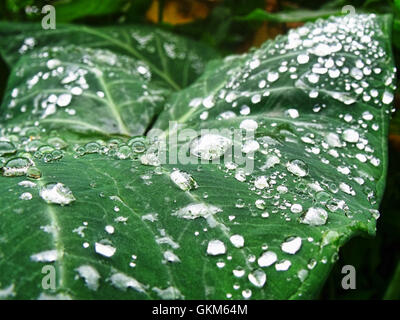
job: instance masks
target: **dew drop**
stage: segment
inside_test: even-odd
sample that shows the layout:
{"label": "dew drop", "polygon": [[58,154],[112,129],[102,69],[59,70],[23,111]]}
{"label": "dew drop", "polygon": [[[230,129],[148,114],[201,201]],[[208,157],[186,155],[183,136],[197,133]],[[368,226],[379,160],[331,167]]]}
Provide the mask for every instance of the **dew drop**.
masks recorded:
{"label": "dew drop", "polygon": [[60,206],[67,205],[76,200],[71,191],[68,187],[61,183],[48,183],[40,189],[40,195],[43,200],[44,200],[48,203],[52,203],[62,205]]}
{"label": "dew drop", "polygon": [[235,234],[237,235],[232,235],[230,238],[231,243],[237,248],[242,248],[244,245],[244,240],[243,236],[239,235]]}
{"label": "dew drop", "polygon": [[78,274],[80,278],[84,279],[85,283],[85,284],[90,290],[94,290],[94,291],[98,289],[99,285],[100,274],[98,272],[95,268],[89,265],[83,265],[75,269],[75,270]]}
{"label": "dew drop", "polygon": [[225,254],[226,252],[226,247],[224,243],[222,241],[218,240],[213,240],[209,241],[207,249],[207,254],[214,256],[219,255]]}
{"label": "dew drop", "polygon": [[302,243],[302,239],[299,237],[291,237],[281,244],[281,248],[283,252],[290,254],[294,254],[298,251],[300,250]]}
{"label": "dew drop", "polygon": [[304,161],[295,159],[287,163],[286,167],[288,171],[299,177],[303,177],[308,175],[308,167],[306,163]]}
{"label": "dew drop", "polygon": [[17,151],[16,148],[13,143],[6,141],[0,141],[0,156],[2,156],[12,154],[16,152]]}
{"label": "dew drop", "polygon": [[275,269],[278,271],[286,271],[290,268],[291,264],[292,263],[288,260],[284,260],[280,261],[281,262],[275,264]]}
{"label": "dew drop", "polygon": [[328,217],[328,215],[325,209],[317,207],[313,207],[309,208],[305,215],[300,219],[300,222],[304,224],[308,224],[314,226],[324,225],[325,224]]}
{"label": "dew drop", "polygon": [[174,170],[170,175],[171,180],[178,186],[181,190],[186,191],[190,190],[194,188],[197,188],[198,186],[196,182],[191,175],[185,172],[178,170]]}
{"label": "dew drop", "polygon": [[343,139],[348,142],[351,143],[355,143],[359,141],[359,133],[353,129],[345,129],[343,133]]}
{"label": "dew drop", "polygon": [[257,261],[259,266],[262,267],[267,267],[273,264],[277,261],[277,254],[272,251],[266,251],[259,257]]}
{"label": "dew drop", "polygon": [[260,269],[257,269],[249,274],[248,277],[249,281],[255,286],[259,288],[261,288],[265,285],[267,278],[265,272]]}
{"label": "dew drop", "polygon": [[96,242],[95,245],[95,252],[103,256],[108,258],[113,256],[115,254],[116,250],[117,249],[111,246],[112,245],[104,244]]}
{"label": "dew drop", "polygon": [[29,168],[31,164],[29,160],[27,158],[19,157],[20,158],[15,158],[11,159],[6,163],[2,169],[3,171],[3,176],[21,176],[26,174],[28,169]]}
{"label": "dew drop", "polygon": [[228,149],[232,144],[231,139],[225,137],[220,135],[214,134],[206,134],[196,138],[191,142],[190,147],[190,153],[195,156],[202,159],[206,160],[210,160],[217,159],[224,155]]}

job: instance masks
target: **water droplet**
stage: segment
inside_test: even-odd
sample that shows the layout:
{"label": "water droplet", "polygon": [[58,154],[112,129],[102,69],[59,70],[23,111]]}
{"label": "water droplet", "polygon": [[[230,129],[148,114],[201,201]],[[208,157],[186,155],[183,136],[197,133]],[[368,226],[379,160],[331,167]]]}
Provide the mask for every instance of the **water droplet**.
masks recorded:
{"label": "water droplet", "polygon": [[254,184],[256,188],[261,190],[269,187],[269,185],[267,181],[267,177],[265,176],[258,176],[254,182]]}
{"label": "water droplet", "polygon": [[178,256],[173,253],[174,252],[167,250],[169,251],[165,251],[163,255],[165,260],[172,263],[176,263],[181,261]]}
{"label": "water droplet", "polygon": [[31,200],[32,198],[32,194],[28,192],[24,192],[26,193],[22,193],[20,197],[20,199],[25,200]]}
{"label": "water droplet", "polygon": [[68,187],[61,183],[48,183],[40,189],[40,195],[43,200],[44,200],[48,203],[52,203],[62,205],[60,206],[67,205],[76,200],[71,191]]}
{"label": "water droplet", "polygon": [[393,94],[391,92],[385,91],[382,98],[382,102],[385,104],[389,104],[392,103],[392,102],[394,98]]}
{"label": "water droplet", "polygon": [[256,151],[260,148],[260,146],[258,142],[254,140],[249,140],[245,142],[242,147],[242,152],[248,154],[248,153],[252,153]]}
{"label": "water droplet", "polygon": [[297,62],[300,64],[306,64],[309,60],[309,56],[306,54],[301,54],[297,56]]}
{"label": "water droplet", "polygon": [[242,295],[244,299],[247,299],[251,298],[252,294],[252,291],[249,289],[244,290],[242,291]]}
{"label": "water droplet", "polygon": [[345,129],[343,133],[343,139],[348,142],[353,143],[354,143],[358,142],[359,138],[359,133],[353,129]]}
{"label": "water droplet", "polygon": [[0,141],[0,156],[2,156],[12,154],[16,152],[17,151],[16,148],[13,143],[6,141]]}
{"label": "water droplet", "polygon": [[215,256],[217,255],[221,255],[226,253],[226,247],[224,243],[222,241],[218,240],[213,240],[209,241],[207,249],[207,254]]}
{"label": "water droplet", "polygon": [[170,175],[171,180],[178,186],[181,190],[186,191],[190,190],[194,188],[197,188],[198,186],[196,182],[191,175],[185,172],[178,170],[174,170]]}
{"label": "water droplet", "polygon": [[267,76],[268,83],[269,82],[276,82],[274,81],[278,80],[279,76],[278,72],[269,72]]}
{"label": "water droplet", "polygon": [[232,235],[230,238],[231,243],[237,248],[242,248],[244,245],[244,240],[243,236],[239,235],[235,234],[237,235]]}
{"label": "water droplet", "polygon": [[308,276],[308,270],[302,269],[298,271],[297,275],[301,282],[305,282],[304,281]]}
{"label": "water droplet", "polygon": [[39,253],[32,255],[31,255],[30,259],[35,262],[53,262],[57,260],[58,258],[58,251],[56,250],[46,250],[48,251],[43,251]]}
{"label": "water droplet", "polygon": [[246,179],[246,174],[244,170],[242,169],[238,169],[235,174],[235,179],[241,182],[244,182]]}
{"label": "water droplet", "polygon": [[293,204],[290,209],[292,213],[298,213],[302,212],[303,209],[301,204]]}
{"label": "water droplet", "polygon": [[280,261],[281,262],[275,264],[275,269],[278,271],[286,271],[290,268],[291,264],[292,263],[288,260],[284,260]]}
{"label": "water droplet", "polygon": [[299,113],[297,109],[288,109],[287,111],[286,109],[285,115],[289,116],[290,118],[295,119],[299,117]]}
{"label": "water droplet", "polygon": [[328,217],[327,211],[322,208],[316,207],[310,207],[306,213],[300,220],[301,223],[307,224],[315,226],[323,225],[325,224]]}
{"label": "water droplet", "polygon": [[37,179],[39,179],[41,176],[41,172],[38,168],[34,167],[30,167],[27,171],[26,176],[30,178]]}
{"label": "water droplet", "polygon": [[242,267],[238,267],[232,271],[234,276],[237,278],[240,278],[244,276],[245,275],[245,271]]}
{"label": "water droplet", "polygon": [[254,131],[258,128],[258,124],[255,120],[249,119],[244,119],[240,124],[240,128],[243,129],[250,131]]}
{"label": "water droplet", "polygon": [[266,205],[265,201],[263,199],[259,199],[255,201],[255,204],[258,209],[263,210],[265,209]]}
{"label": "water droplet", "polygon": [[129,288],[133,289],[139,292],[145,292],[145,286],[139,282],[137,280],[122,273],[115,273],[108,279],[110,280],[112,285],[117,288],[121,290],[125,291]]}
{"label": "water droplet", "polygon": [[116,250],[113,246],[96,242],[95,245],[95,252],[105,257],[111,257],[115,254]]}
{"label": "water droplet", "polygon": [[286,167],[288,171],[299,177],[303,177],[308,175],[308,167],[304,161],[295,159],[287,163]]}
{"label": "water droplet", "polygon": [[261,267],[267,267],[273,264],[277,261],[277,254],[272,251],[265,251],[258,259],[258,265]]}
{"label": "water droplet", "polygon": [[176,211],[171,215],[177,216],[181,218],[188,219],[192,220],[200,217],[205,218],[210,226],[210,227],[214,227],[218,224],[213,215],[217,213],[222,212],[222,209],[212,205],[201,203],[193,203]]}
{"label": "water droplet", "polygon": [[94,291],[98,289],[99,285],[100,274],[98,272],[95,268],[89,265],[83,265],[79,267],[74,270],[78,273],[79,277],[83,278],[85,282],[85,284],[90,290],[94,290]]}
{"label": "water droplet", "polygon": [[69,105],[71,101],[72,97],[72,95],[70,94],[61,94],[57,99],[57,105],[61,107],[64,107]]}
{"label": "water droplet", "polygon": [[105,227],[105,231],[109,234],[113,234],[115,230],[115,228],[113,227],[114,226],[108,225]]}
{"label": "water droplet", "polygon": [[28,169],[29,168],[31,164],[29,160],[26,158],[21,157],[17,158],[14,158],[10,160],[6,163],[2,169],[3,171],[3,176],[21,176],[26,174]]}
{"label": "water droplet", "polygon": [[293,254],[298,253],[296,252],[300,250],[302,243],[302,239],[299,237],[292,237],[288,239],[283,243],[281,244],[281,248],[284,252],[289,254]]}
{"label": "water droplet", "polygon": [[260,269],[257,269],[249,274],[248,277],[249,281],[255,286],[259,288],[261,288],[265,285],[267,278],[265,272]]}

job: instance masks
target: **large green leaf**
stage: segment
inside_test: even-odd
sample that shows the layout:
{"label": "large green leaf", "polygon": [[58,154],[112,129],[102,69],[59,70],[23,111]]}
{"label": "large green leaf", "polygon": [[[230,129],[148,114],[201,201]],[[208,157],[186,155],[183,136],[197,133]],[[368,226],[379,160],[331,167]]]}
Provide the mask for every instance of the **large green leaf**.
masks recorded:
{"label": "large green leaf", "polygon": [[140,60],[148,64],[155,79],[161,80],[165,85],[175,90],[186,86],[195,80],[203,71],[206,61],[216,57],[216,53],[211,49],[199,43],[153,27],[139,26],[123,26],[96,28],[83,26],[58,24],[56,30],[43,30],[40,23],[17,24],[6,22],[0,22],[0,42],[1,52],[6,62],[12,67],[22,54],[45,47],[56,46],[60,47],[72,44],[95,48],[109,49],[115,52],[124,54]]}
{"label": "large green leaf", "polygon": [[[0,179],[1,204],[0,213],[1,297],[6,298],[165,298],[213,298],[296,299],[315,297],[337,257],[339,247],[351,237],[363,232],[373,234],[385,182],[387,155],[387,129],[394,88],[394,68],[389,39],[391,19],[386,16],[358,15],[318,21],[300,28],[245,55],[229,57],[209,64],[203,76],[190,87],[171,96],[164,111],[146,137],[104,141],[99,139],[88,144],[78,145],[69,136],[75,127],[67,127],[69,133],[46,130],[38,114],[34,127],[25,127],[23,115],[19,115],[19,125],[3,123],[3,175]],[[57,272],[57,290],[42,289],[42,266],[55,265]],[[230,145],[240,152],[230,157]],[[180,152],[180,161],[173,161],[176,149]],[[34,115],[28,114],[24,118],[33,121]],[[206,135],[200,129],[214,129]]]}
{"label": "large green leaf", "polygon": [[24,56],[17,64],[9,81],[6,97],[3,101],[1,117],[7,124],[20,123],[31,125],[38,120],[47,127],[68,129],[68,128],[85,133],[94,132],[106,135],[119,134],[126,136],[144,134],[151,121],[161,110],[169,92],[156,87],[151,83],[152,74],[149,67],[146,63],[106,50],[82,48],[73,46],[61,47],[47,47]]}

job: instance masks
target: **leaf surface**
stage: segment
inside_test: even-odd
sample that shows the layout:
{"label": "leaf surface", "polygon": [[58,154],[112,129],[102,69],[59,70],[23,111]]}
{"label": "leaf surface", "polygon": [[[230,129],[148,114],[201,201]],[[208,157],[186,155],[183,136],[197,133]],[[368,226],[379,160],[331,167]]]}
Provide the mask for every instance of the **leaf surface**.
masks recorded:
{"label": "leaf surface", "polygon": [[29,52],[43,47],[77,45],[94,48],[108,49],[116,53],[121,53],[142,61],[148,64],[155,78],[170,89],[177,90],[193,82],[202,72],[207,61],[218,56],[213,50],[202,44],[153,27],[143,26],[122,26],[95,28],[76,25],[58,24],[56,30],[42,30],[40,23],[17,24],[5,22],[0,22],[0,44],[2,56],[9,65],[14,65],[20,56]]}
{"label": "leaf surface", "polygon": [[[175,299],[298,299],[315,297],[336,259],[340,245],[359,233],[374,233],[386,175],[388,123],[394,88],[394,66],[388,37],[391,21],[388,16],[358,15],[321,20],[292,31],[247,54],[211,62],[202,76],[191,86],[170,96],[165,108],[146,137],[107,140],[102,137],[89,143],[75,144],[64,131],[51,131],[37,115],[36,128],[4,124],[2,142],[12,142],[15,147],[3,145],[4,165],[0,185],[3,205],[0,209],[1,294],[3,298],[112,298],[143,299],[152,298]],[[57,273],[57,286],[55,291],[42,289],[42,267],[49,264],[55,266]],[[27,157],[30,161],[23,161],[8,163],[14,157]]]}

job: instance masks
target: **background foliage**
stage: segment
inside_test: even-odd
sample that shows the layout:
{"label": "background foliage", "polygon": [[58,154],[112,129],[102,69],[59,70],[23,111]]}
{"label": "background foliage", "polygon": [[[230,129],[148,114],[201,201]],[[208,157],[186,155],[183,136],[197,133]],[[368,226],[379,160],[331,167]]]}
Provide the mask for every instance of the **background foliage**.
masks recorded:
{"label": "background foliage", "polygon": [[[71,22],[92,25],[110,25],[134,23],[157,24],[161,27],[202,41],[213,47],[222,54],[245,51],[254,46],[258,46],[266,40],[286,32],[290,28],[299,26],[303,22],[334,14],[340,14],[344,5],[353,5],[357,12],[393,13],[394,17],[393,40],[395,56],[399,64],[400,34],[400,0],[336,0],[320,1],[300,0],[296,1],[264,0],[125,0],[57,0],[53,1],[35,0],[6,0],[0,2],[0,20],[17,21],[39,21],[42,17],[40,10],[46,4],[55,5],[57,13],[57,22]],[[400,205],[400,170],[400,115],[398,111],[392,119],[390,133],[389,166],[388,181],[385,195],[381,208],[381,217],[378,221],[376,238],[357,238],[352,240],[343,247],[338,261],[320,295],[321,299],[400,299],[400,222],[398,209]],[[355,265],[357,272],[357,290],[344,291],[341,287],[341,267],[346,264]],[[0,58],[0,101],[3,95],[9,70]],[[397,96],[396,105],[399,101]]]}

